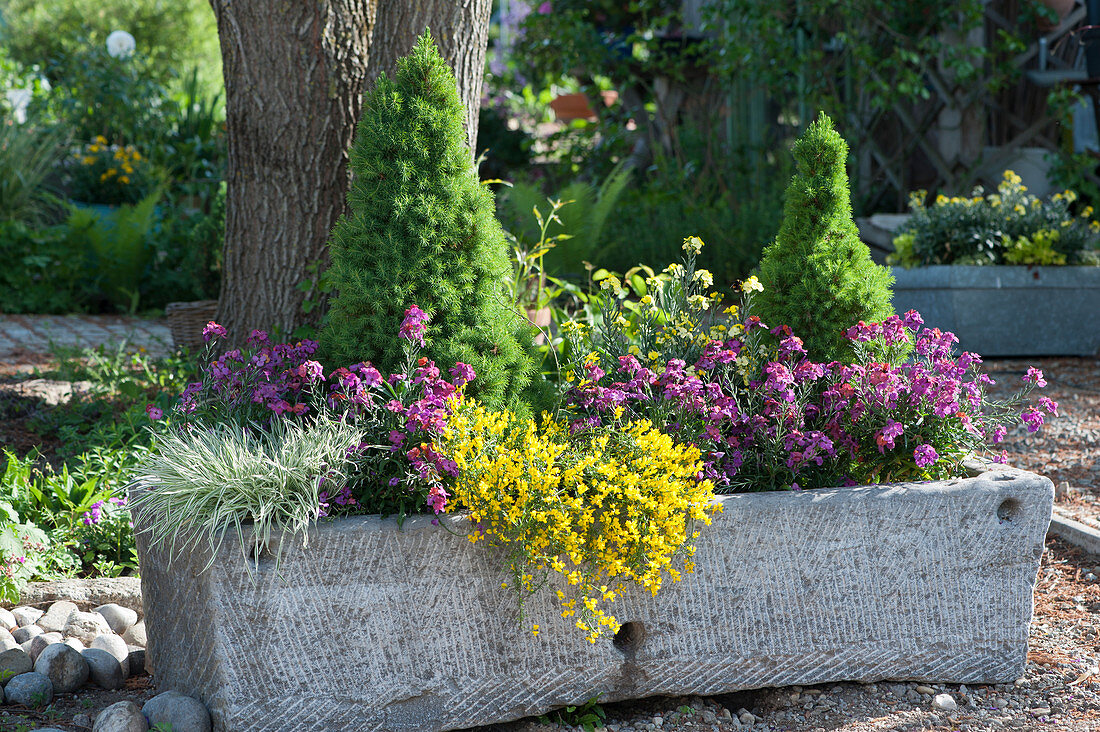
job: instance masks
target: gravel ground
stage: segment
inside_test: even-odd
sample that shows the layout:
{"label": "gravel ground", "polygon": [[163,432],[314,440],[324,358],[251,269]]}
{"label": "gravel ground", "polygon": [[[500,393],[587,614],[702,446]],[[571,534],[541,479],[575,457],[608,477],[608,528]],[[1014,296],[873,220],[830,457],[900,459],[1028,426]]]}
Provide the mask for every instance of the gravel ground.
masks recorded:
{"label": "gravel ground", "polygon": [[[1030,647],[1025,674],[1012,684],[973,687],[905,682],[847,683],[768,689],[711,697],[656,698],[603,705],[601,725],[614,732],[639,730],[819,732],[855,732],[921,730],[982,732],[1009,729],[1075,732],[1100,732],[1100,556],[1087,554],[1052,538],[1044,552],[1035,593],[1035,616],[1030,631]],[[1011,392],[1030,365],[1043,369],[1050,384],[1043,392],[1060,404],[1059,414],[1035,435],[1019,429],[1004,442],[1011,464],[1049,476],[1061,488],[1055,509],[1100,527],[1100,359],[1064,358],[989,361],[985,368],[998,382],[999,393]],[[97,712],[113,702],[129,698],[140,703],[152,693],[147,687],[113,692],[86,692],[59,700],[45,713],[26,714],[7,706],[0,715],[0,731],[50,726],[83,731]],[[543,732],[584,729],[574,716],[572,725],[543,718],[477,728],[477,732]]]}

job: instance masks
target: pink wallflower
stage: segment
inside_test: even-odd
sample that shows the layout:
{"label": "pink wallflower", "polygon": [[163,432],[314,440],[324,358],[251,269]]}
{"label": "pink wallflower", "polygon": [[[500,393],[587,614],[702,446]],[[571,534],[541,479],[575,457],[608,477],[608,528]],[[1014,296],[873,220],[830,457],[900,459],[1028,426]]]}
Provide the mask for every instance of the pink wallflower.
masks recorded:
{"label": "pink wallflower", "polygon": [[163,411],[159,408],[153,404],[149,404],[146,408],[146,412],[149,419],[155,421],[159,420],[163,418]]}
{"label": "pink wallflower", "polygon": [[449,495],[440,485],[434,485],[430,488],[427,500],[427,504],[433,509],[434,513],[438,514],[444,511],[446,506]]}
{"label": "pink wallflower", "polygon": [[1052,415],[1057,415],[1058,403],[1045,396],[1039,398],[1038,402],[1040,407]]}
{"label": "pink wallflower", "polygon": [[1002,425],[998,425],[993,428],[992,434],[992,440],[994,443],[998,443],[1004,440],[1004,439],[1007,434],[1007,429]]}
{"label": "pink wallflower", "polygon": [[1035,383],[1034,385],[1041,388],[1046,386],[1047,384],[1042,371],[1033,367],[1029,367],[1027,373],[1023,378],[1025,382]]}
{"label": "pink wallflower", "polygon": [[540,4],[537,10],[538,14],[543,15],[549,15],[552,11],[552,4],[548,1]]}
{"label": "pink wallflower", "polygon": [[404,338],[421,347],[425,345],[424,337],[426,333],[427,329],[426,325],[430,319],[428,315],[421,310],[415,304],[405,310],[405,317],[399,329],[399,337]]}
{"label": "pink wallflower", "polygon": [[297,371],[297,375],[312,382],[321,379],[323,375],[323,367],[318,361],[308,360],[298,366]]}
{"label": "pink wallflower", "polygon": [[202,334],[205,342],[209,342],[213,338],[226,336],[227,332],[225,328],[213,321],[210,321],[203,329]]}
{"label": "pink wallflower", "polygon": [[915,449],[913,454],[916,465],[922,468],[927,468],[936,462],[939,457],[935,449],[930,444],[922,444]]}

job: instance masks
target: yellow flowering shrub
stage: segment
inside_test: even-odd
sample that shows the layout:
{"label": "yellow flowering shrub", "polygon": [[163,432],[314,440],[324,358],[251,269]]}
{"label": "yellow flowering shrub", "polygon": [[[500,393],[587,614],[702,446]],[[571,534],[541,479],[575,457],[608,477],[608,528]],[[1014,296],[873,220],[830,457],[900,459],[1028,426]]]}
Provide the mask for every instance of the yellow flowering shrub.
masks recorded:
{"label": "yellow flowering shrub", "polygon": [[719,504],[713,503],[713,484],[697,478],[702,467],[697,447],[677,443],[645,420],[571,435],[565,423],[544,414],[540,422],[466,403],[453,414],[442,440],[443,450],[459,467],[451,499],[470,511],[471,523],[479,528],[469,536],[472,542],[483,540],[504,550],[520,600],[547,586],[551,576],[560,576],[557,593],[563,617],[572,618],[590,642],[619,628],[618,620],[604,609],[632,582],[656,595],[666,578],[678,582],[682,572],[691,572],[695,521],[707,523]]}
{"label": "yellow flowering shrub", "polygon": [[1070,189],[1043,199],[1028,193],[1019,175],[1008,169],[995,192],[987,193],[980,186],[968,197],[938,195],[929,207],[924,204],[926,191],[915,191],[910,198],[911,218],[897,230],[894,240],[895,251],[887,258],[888,263],[908,267],[939,264],[1092,265],[1100,263],[1100,222],[1092,219],[1092,207],[1076,208],[1077,195]]}
{"label": "yellow flowering shrub", "polygon": [[148,194],[155,183],[155,173],[150,163],[137,149],[129,145],[112,145],[102,136],[97,136],[93,142],[75,151],[67,167],[72,198],[87,203],[110,204],[130,204],[138,202]]}

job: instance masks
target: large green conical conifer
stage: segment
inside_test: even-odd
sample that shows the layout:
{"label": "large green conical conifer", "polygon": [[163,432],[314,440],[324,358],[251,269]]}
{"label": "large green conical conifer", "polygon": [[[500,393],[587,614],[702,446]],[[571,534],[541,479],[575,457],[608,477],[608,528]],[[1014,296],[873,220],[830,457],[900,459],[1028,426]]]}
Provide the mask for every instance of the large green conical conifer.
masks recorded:
{"label": "large green conical conifer", "polygon": [[797,169],[788,188],[781,225],[775,241],[765,249],[758,276],[765,289],[754,299],[754,311],[768,326],[789,325],[804,342],[810,357],[819,361],[851,361],[852,351],[843,331],[859,321],[880,321],[893,313],[890,290],[893,280],[888,270],[873,263],[868,247],[861,242],[852,215],[846,161],[849,147],[823,113],[792,147]]}
{"label": "large green conical conifer", "polygon": [[492,193],[478,181],[466,140],[463,106],[458,96],[454,75],[437,50],[429,34],[425,33],[408,56],[399,61],[395,78],[380,77],[373,90],[365,95],[361,120],[349,155],[353,178],[348,195],[348,212],[335,226],[330,237],[331,279],[337,292],[320,339],[326,359],[340,364],[368,360],[388,372],[401,364],[402,344],[397,335],[407,307],[416,304],[432,316],[427,353],[444,370],[458,361],[472,364],[477,374],[470,391],[491,407],[513,406],[530,379],[533,363],[529,356],[530,330],[505,297],[503,283],[509,266],[501,224],[495,219]]}

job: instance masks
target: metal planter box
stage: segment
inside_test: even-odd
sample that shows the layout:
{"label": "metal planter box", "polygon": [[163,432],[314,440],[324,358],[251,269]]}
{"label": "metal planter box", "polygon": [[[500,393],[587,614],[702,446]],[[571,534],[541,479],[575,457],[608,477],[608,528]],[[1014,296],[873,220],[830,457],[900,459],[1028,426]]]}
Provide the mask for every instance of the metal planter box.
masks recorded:
{"label": "metal planter box", "polygon": [[[635,592],[610,606],[625,626],[616,639],[589,644],[545,592],[527,601],[528,621],[519,625],[514,595],[500,588],[505,576],[493,551],[417,516],[403,525],[373,517],[346,518],[319,524],[307,547],[288,551],[277,578],[269,561],[250,580],[242,551],[227,544],[209,571],[200,572],[209,557],[196,553],[171,565],[138,534],[150,658],[158,687],[189,693],[205,701],[219,730],[447,730],[516,719],[595,697],[608,701],[657,695],[711,694],[764,687],[852,680],[905,679],[973,684],[1015,681],[1024,671],[1034,583],[1054,499],[1051,481],[1023,471],[1000,467],[975,477],[941,482],[723,496],[723,510],[699,538],[695,573],[663,589],[656,598]],[[461,535],[466,524],[460,517],[451,526]],[[542,626],[538,638],[529,631],[534,621]]]}
{"label": "metal planter box", "polygon": [[1070,266],[1003,266],[935,265],[910,269],[891,268],[895,277],[893,305],[898,314],[914,308],[921,313],[927,326],[953,332],[960,338],[960,348],[987,356],[1046,356],[1061,355],[1094,356],[1100,349],[1100,267]]}

